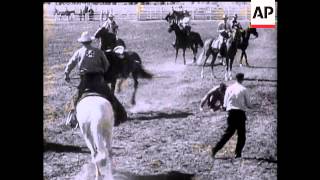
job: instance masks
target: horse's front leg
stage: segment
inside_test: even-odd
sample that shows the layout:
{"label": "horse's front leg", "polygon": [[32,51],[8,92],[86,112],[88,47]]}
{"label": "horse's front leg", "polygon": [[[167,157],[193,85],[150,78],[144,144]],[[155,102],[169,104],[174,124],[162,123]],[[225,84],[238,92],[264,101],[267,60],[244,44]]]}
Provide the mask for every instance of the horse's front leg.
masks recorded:
{"label": "horse's front leg", "polygon": [[138,86],[138,76],[136,74],[132,74],[134,81],[134,90],[131,100],[131,104],[134,105],[136,104],[135,98]]}
{"label": "horse's front leg", "polygon": [[96,176],[95,174],[95,180],[100,180],[101,178],[100,179],[101,175],[101,172],[100,171],[97,163],[95,163],[95,169],[96,173],[95,171]]}
{"label": "horse's front leg", "polygon": [[242,50],[240,60],[239,66],[242,67],[242,61],[244,54],[244,50]]}
{"label": "horse's front leg", "polygon": [[206,57],[203,64],[201,72],[201,77],[203,80],[204,76],[204,68],[206,64],[208,57],[209,59],[210,54],[208,53],[206,53]]}
{"label": "horse's front leg", "polygon": [[246,51],[244,49],[244,53],[245,61],[247,66],[250,67],[250,65],[248,63]]}
{"label": "horse's front leg", "polygon": [[225,81],[228,81],[228,77],[229,67],[229,59],[230,58],[226,57],[226,64],[225,77]]}
{"label": "horse's front leg", "polygon": [[228,77],[229,75],[229,80],[232,80],[232,69],[234,58],[235,57],[233,57],[229,59],[229,70],[230,68],[229,72]]}
{"label": "horse's front leg", "polygon": [[183,55],[184,65],[186,65],[185,54],[186,48],[184,48],[183,51]]}

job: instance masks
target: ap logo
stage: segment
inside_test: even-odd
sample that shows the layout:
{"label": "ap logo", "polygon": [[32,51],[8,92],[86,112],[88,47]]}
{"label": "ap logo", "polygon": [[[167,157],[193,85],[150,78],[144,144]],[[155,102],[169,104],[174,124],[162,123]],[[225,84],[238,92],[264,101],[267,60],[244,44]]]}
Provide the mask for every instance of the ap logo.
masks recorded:
{"label": "ap logo", "polygon": [[276,13],[275,4],[275,0],[251,0],[251,27],[254,28],[275,28],[275,11]]}

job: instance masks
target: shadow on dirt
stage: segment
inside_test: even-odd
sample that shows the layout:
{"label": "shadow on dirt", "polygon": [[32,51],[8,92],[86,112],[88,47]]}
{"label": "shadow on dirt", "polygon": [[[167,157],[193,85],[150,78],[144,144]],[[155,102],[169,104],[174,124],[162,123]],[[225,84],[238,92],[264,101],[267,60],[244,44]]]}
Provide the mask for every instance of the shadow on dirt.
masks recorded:
{"label": "shadow on dirt", "polygon": [[124,176],[124,178],[117,178],[117,177],[118,176],[113,176],[118,180],[118,179],[128,180],[193,180],[194,174],[187,174],[176,171],[171,171],[166,174],[152,175],[145,175],[143,176],[139,175],[135,175],[127,173],[119,173],[123,176],[122,177]]}
{"label": "shadow on dirt", "polygon": [[187,112],[186,112],[179,111],[170,113],[162,112],[151,112],[137,113],[132,117],[128,118],[128,120],[146,120],[161,119],[165,118],[166,119],[170,119],[185,118],[191,115],[193,115],[193,113]]}
{"label": "shadow on dirt", "polygon": [[[276,160],[272,158],[261,158],[245,157],[241,157],[243,158],[239,158],[239,160],[247,160],[260,161],[264,161],[270,163],[277,163],[277,160]],[[216,157],[213,159],[226,160],[238,160],[232,157]]]}
{"label": "shadow on dirt", "polygon": [[277,69],[277,67],[269,67],[255,66],[248,66],[251,68],[264,69],[264,68],[267,69]]}
{"label": "shadow on dirt", "polygon": [[45,143],[44,146],[44,152],[48,151],[57,152],[67,152],[84,153],[90,153],[90,151],[88,149],[76,146],[66,145],[59,144],[53,143]]}
{"label": "shadow on dirt", "polygon": [[245,81],[257,81],[270,82],[277,82],[277,80],[263,79],[258,79],[248,78],[244,78]]}

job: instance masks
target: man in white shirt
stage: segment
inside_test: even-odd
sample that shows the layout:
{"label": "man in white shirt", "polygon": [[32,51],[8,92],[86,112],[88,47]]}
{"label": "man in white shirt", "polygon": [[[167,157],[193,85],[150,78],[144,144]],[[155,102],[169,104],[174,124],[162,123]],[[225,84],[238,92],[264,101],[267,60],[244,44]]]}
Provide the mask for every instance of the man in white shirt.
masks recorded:
{"label": "man in white shirt", "polygon": [[246,108],[252,108],[249,96],[248,91],[242,84],[244,77],[244,73],[238,73],[236,76],[237,82],[227,88],[224,98],[224,107],[228,112],[228,116],[227,120],[228,126],[226,130],[224,135],[222,136],[220,140],[212,150],[212,157],[214,157],[217,152],[222,148],[233,135],[237,129],[238,138],[235,153],[235,158],[241,157],[242,150],[245,144],[246,137],[245,134],[246,133],[245,126],[246,116],[245,112]]}

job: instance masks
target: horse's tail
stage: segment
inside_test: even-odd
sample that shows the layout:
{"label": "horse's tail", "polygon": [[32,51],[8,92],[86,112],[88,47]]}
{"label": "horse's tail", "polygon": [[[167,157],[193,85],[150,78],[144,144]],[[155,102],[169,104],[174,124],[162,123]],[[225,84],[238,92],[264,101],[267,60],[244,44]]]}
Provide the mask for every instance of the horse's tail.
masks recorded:
{"label": "horse's tail", "polygon": [[204,45],[204,44],[199,33],[196,33],[196,40],[198,44],[199,44],[202,49]]}
{"label": "horse's tail", "polygon": [[202,64],[202,60],[203,56],[208,50],[213,40],[214,39],[207,39],[203,45],[202,47],[203,47],[202,51],[199,56],[197,60],[197,65],[201,65]]}
{"label": "horse's tail", "polygon": [[205,49],[203,48],[196,62],[197,65],[201,65],[201,63],[203,56],[205,52]]}
{"label": "horse's tail", "polygon": [[202,49],[204,46],[204,44],[202,40],[200,34],[199,37],[199,44]]}
{"label": "horse's tail", "polygon": [[144,69],[142,65],[140,63],[138,67],[137,73],[140,78],[151,79],[152,79],[153,76],[154,75]]}
{"label": "horse's tail", "polygon": [[131,62],[132,61],[133,61],[133,65],[135,68],[133,69],[135,69],[133,73],[137,74],[138,76],[138,77],[142,78],[151,79],[153,76],[154,75],[150,73],[143,68],[141,59],[140,57],[136,52],[132,51],[127,51],[129,52],[126,52]]}

